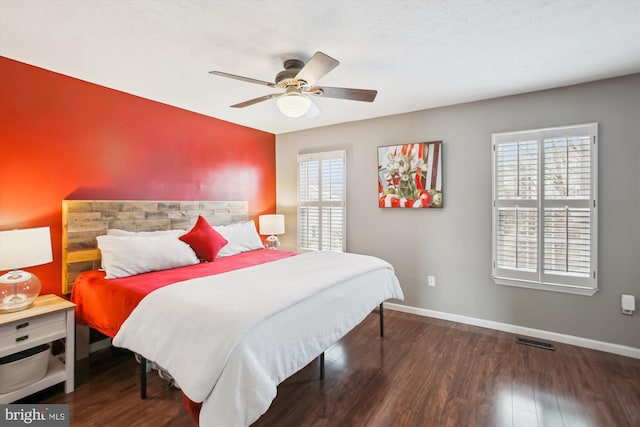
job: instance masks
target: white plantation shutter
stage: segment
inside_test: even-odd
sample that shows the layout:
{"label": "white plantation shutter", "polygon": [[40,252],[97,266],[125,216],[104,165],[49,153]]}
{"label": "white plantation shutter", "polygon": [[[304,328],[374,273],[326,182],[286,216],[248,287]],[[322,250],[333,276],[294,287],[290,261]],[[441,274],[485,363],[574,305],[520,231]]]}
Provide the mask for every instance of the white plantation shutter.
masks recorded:
{"label": "white plantation shutter", "polygon": [[524,272],[536,272],[538,252],[537,245],[537,209],[501,208],[498,211],[497,262],[501,267],[520,270]]}
{"label": "white plantation shutter", "polygon": [[538,148],[537,141],[519,141],[501,144],[496,147],[497,153],[497,161],[496,165],[497,171],[497,194],[500,199],[536,199],[538,190]]}
{"label": "white plantation shutter", "polygon": [[345,251],[346,201],[346,178],[345,150],[298,155],[298,245],[301,250],[328,250]]}
{"label": "white plantation shutter", "polygon": [[493,274],[495,283],[590,295],[597,290],[596,274],[597,258],[597,210],[596,205],[597,161],[597,124],[592,124],[518,132],[493,134],[493,192],[494,196],[493,233]]}
{"label": "white plantation shutter", "polygon": [[591,270],[590,256],[591,248],[591,238],[590,213],[588,209],[551,208],[545,209],[544,216],[545,233],[544,237],[545,247],[544,272],[550,274],[570,274],[585,277],[589,277]]}

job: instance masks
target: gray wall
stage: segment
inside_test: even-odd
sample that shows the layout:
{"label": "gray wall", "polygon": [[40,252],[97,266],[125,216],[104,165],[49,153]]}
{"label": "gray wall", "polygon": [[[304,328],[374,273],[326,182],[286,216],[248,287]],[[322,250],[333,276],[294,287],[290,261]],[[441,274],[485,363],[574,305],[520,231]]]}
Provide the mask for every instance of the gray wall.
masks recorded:
{"label": "gray wall", "polygon": [[[405,293],[404,305],[505,323],[640,348],[640,311],[631,317],[620,314],[621,293],[631,293],[640,298],[640,74],[585,84],[422,111],[280,135],[276,139],[277,163],[277,210],[286,215],[286,234],[282,236],[283,248],[296,249],[296,154],[339,149],[347,149],[347,251],[379,256],[393,264]],[[591,297],[494,285],[491,276],[491,133],[584,123],[597,122],[599,126],[599,291]],[[377,207],[377,146],[430,141],[443,140],[444,208],[439,210],[381,209]],[[426,287],[427,275],[436,275],[437,287]]]}

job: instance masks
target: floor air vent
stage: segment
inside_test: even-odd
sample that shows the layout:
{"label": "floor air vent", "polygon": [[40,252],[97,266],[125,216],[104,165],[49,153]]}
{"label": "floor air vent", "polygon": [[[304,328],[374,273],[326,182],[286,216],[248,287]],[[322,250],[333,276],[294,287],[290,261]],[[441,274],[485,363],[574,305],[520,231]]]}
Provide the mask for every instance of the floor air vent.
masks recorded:
{"label": "floor air vent", "polygon": [[552,344],[540,341],[530,339],[522,338],[517,338],[516,342],[520,344],[522,344],[541,348],[554,351],[556,349],[555,348]]}

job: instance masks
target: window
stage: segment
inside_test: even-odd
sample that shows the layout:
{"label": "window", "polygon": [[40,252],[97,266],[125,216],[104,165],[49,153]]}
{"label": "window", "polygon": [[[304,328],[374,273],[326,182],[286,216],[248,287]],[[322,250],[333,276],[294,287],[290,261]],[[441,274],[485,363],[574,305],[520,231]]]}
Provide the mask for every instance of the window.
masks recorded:
{"label": "window", "polygon": [[597,290],[597,205],[597,123],[581,125],[516,132],[493,134],[493,277],[497,284],[508,285],[588,295],[593,295]]}
{"label": "window", "polygon": [[345,150],[298,155],[298,248],[305,250],[323,250],[344,251],[346,246],[345,237],[346,215]]}

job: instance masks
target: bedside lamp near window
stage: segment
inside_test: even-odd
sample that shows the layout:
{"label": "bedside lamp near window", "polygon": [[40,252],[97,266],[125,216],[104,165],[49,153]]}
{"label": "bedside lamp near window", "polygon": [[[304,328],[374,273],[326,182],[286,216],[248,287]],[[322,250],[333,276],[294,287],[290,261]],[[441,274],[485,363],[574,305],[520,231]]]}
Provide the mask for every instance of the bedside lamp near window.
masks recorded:
{"label": "bedside lamp near window", "polygon": [[19,311],[31,307],[40,292],[41,287],[40,280],[33,274],[19,269],[48,263],[53,261],[50,232],[50,227],[38,227],[40,228],[22,229],[0,231],[0,271],[11,270],[0,277],[0,313]]}
{"label": "bedside lamp near window", "polygon": [[272,214],[274,215],[263,215],[259,216],[259,227],[261,235],[269,235],[265,242],[265,247],[269,249],[276,249],[281,245],[277,235],[284,234],[285,228],[284,215]]}

